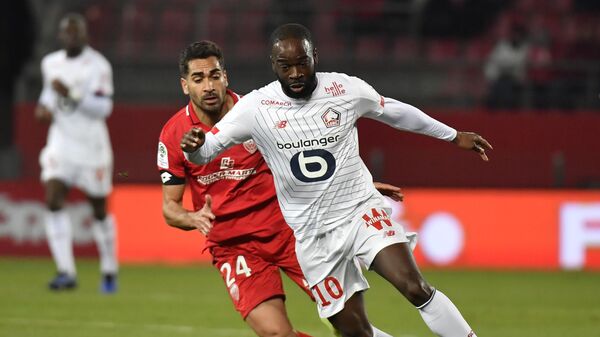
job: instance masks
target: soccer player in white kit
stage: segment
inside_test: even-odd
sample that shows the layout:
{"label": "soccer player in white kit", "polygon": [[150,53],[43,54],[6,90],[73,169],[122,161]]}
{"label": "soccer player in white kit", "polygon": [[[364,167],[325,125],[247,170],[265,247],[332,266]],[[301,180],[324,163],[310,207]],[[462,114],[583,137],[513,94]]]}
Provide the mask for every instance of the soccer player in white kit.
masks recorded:
{"label": "soccer player in white kit", "polygon": [[113,103],[112,99],[113,89],[111,65],[100,53],[87,45],[86,20],[79,14],[66,14],[60,22],[58,36],[63,48],[44,57],[41,64],[43,79],[43,87],[35,113],[39,120],[51,123],[46,145],[40,153],[41,179],[45,185],[47,206],[46,227],[47,238],[58,272],[55,278],[50,281],[49,288],[53,290],[73,289],[77,286],[75,265],[72,247],[72,230],[69,217],[63,207],[69,188],[76,187],[85,193],[93,209],[93,221],[92,230],[99,252],[102,277],[100,286],[101,292],[112,293],[117,290],[116,277],[118,269],[115,242],[115,223],[113,217],[107,213],[106,198],[112,190],[112,168],[113,156],[108,131],[105,121],[112,111]]}
{"label": "soccer player in white kit", "polygon": [[369,286],[360,269],[360,263],[373,270],[394,285],[419,311],[425,322],[436,335],[452,337],[474,337],[474,332],[451,301],[440,291],[435,289],[425,281],[414,261],[411,248],[411,240],[402,227],[389,217],[390,212],[380,194],[373,188],[371,175],[359,156],[356,122],[361,116],[378,120],[398,129],[416,132],[453,142],[463,149],[475,150],[487,161],[485,150],[492,146],[478,134],[467,132],[459,132],[433,119],[414,107],[379,95],[373,88],[360,79],[337,73],[316,73],[317,55],[310,32],[302,25],[288,24],[277,28],[271,36],[272,66],[278,80],[243,97],[208,134],[194,128],[183,136],[181,146],[189,161],[200,164],[208,162],[226,148],[253,138],[273,173],[280,207],[296,238],[297,257],[317,302],[320,316],[328,318],[344,336],[391,336],[369,324],[364,307],[362,293]]}

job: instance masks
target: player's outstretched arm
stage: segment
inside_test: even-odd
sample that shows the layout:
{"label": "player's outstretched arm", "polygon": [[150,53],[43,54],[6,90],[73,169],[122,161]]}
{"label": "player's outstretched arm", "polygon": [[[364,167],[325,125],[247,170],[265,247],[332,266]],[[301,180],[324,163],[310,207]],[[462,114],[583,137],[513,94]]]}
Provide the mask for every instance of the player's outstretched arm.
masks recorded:
{"label": "player's outstretched arm", "polygon": [[220,139],[218,139],[212,132],[204,133],[200,128],[192,128],[181,137],[180,147],[183,151],[184,157],[193,164],[203,165],[208,163],[229,147],[235,145],[234,141],[227,145],[222,144]]}
{"label": "player's outstretched arm", "polygon": [[199,128],[193,128],[186,132],[183,136],[180,144],[181,148],[184,152],[191,153],[196,151],[204,144],[205,138],[205,133]]}
{"label": "player's outstretched arm", "polygon": [[373,184],[378,191],[383,195],[388,197],[395,201],[403,201],[404,196],[401,191],[401,188],[398,187],[393,185],[379,182],[373,182]]}
{"label": "player's outstretched arm", "polygon": [[475,133],[471,132],[466,132],[458,131],[456,137],[451,141],[461,148],[467,150],[472,150],[478,153],[484,161],[489,161],[489,160],[484,150],[492,150],[493,148],[489,142],[479,135]]}

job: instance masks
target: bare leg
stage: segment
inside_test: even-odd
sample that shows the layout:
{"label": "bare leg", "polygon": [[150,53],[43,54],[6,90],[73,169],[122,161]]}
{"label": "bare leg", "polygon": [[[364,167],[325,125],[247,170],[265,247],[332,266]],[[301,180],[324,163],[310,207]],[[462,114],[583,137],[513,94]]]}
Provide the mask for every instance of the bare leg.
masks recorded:
{"label": "bare leg", "polygon": [[255,332],[259,337],[295,337],[298,335],[294,331],[287,315],[286,308],[283,299],[279,297],[276,297],[261,303],[250,312],[246,318],[247,323]]}
{"label": "bare leg", "polygon": [[387,247],[380,251],[372,263],[372,269],[390,282],[414,305],[418,308],[423,319],[428,326],[436,335],[446,337],[476,337],[471,328],[451,301],[440,290],[435,290],[425,281],[416,264],[408,243],[399,243]]}

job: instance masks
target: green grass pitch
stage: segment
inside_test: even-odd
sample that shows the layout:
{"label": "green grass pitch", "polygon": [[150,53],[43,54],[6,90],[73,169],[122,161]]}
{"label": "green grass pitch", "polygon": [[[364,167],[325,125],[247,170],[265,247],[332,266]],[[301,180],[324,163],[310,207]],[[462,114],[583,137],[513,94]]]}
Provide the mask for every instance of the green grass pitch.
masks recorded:
{"label": "green grass pitch", "polygon": [[[255,336],[235,311],[216,269],[206,265],[171,266],[157,265],[122,265],[118,294],[106,296],[98,292],[98,266],[94,260],[78,260],[79,286],[78,290],[62,293],[52,293],[46,289],[46,283],[53,273],[53,265],[49,259],[24,259],[0,257],[0,337],[98,337],[102,336],[131,337],[143,336],[164,337],[224,337]],[[554,272],[435,270],[425,270],[424,274],[430,283],[442,290],[454,301],[480,337],[587,337],[600,336],[600,272]],[[396,337],[419,337],[432,336],[425,326],[416,310],[392,288],[373,273],[367,273],[372,287],[365,295],[370,319],[376,326]],[[295,327],[316,336],[330,336],[318,318],[314,304],[286,278],[287,303],[289,314]]]}

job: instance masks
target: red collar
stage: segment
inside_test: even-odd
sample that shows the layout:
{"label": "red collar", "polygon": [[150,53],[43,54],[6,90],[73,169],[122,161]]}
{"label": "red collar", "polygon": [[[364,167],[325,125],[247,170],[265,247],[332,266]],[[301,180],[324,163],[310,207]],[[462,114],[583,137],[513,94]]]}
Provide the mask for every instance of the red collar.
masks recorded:
{"label": "red collar", "polygon": [[[205,124],[200,121],[196,113],[193,105],[191,101],[187,105],[186,109],[186,113],[189,117],[193,125],[200,125],[202,129],[206,130],[204,131],[209,131],[211,128]],[[226,90],[226,95],[228,95],[232,97],[235,106],[239,99],[239,95],[229,89]]]}

